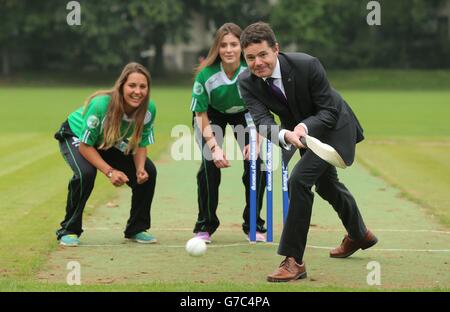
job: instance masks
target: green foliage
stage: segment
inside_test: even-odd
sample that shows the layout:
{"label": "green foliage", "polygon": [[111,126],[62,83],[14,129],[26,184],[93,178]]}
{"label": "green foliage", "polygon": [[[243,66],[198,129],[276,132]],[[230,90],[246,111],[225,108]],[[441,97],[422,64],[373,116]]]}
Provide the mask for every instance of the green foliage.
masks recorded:
{"label": "green foliage", "polygon": [[[441,6],[447,0],[381,0],[381,26],[367,26],[367,0],[311,0],[247,1],[233,0],[211,1],[205,0],[129,1],[117,0],[79,1],[81,8],[81,26],[69,26],[65,20],[69,12],[66,8],[67,2],[56,0],[39,1],[27,0],[18,1],[0,0],[0,56],[2,73],[6,76],[21,68],[37,70],[50,69],[66,71],[80,70],[92,72],[118,71],[127,61],[137,61],[148,65],[153,73],[160,76],[164,74],[163,50],[166,43],[189,41],[188,30],[195,12],[205,17],[205,28],[216,28],[226,22],[234,22],[242,27],[259,20],[270,21],[283,47],[293,43],[301,50],[319,57],[324,61],[326,68],[372,68],[376,67],[405,68],[448,68],[450,64],[450,41],[447,33],[440,28],[437,15]],[[156,52],[151,62],[140,54],[150,48]]]}
{"label": "green foliage", "polygon": [[440,36],[436,28],[437,14],[443,1],[439,0],[430,1],[424,0],[415,0],[379,1],[381,8],[381,26],[369,26],[365,18],[369,12],[366,8],[368,1],[362,0],[355,1],[337,0],[307,0],[303,1],[287,0],[280,0],[271,15],[271,23],[283,45],[294,43],[301,50],[319,57],[326,63],[326,68],[359,68],[364,67],[421,68],[435,68],[448,67],[450,63],[450,38]]}
{"label": "green foliage", "polygon": [[[137,61],[148,65],[156,76],[164,76],[163,48],[165,43],[187,41],[191,12],[204,11],[208,21],[213,21],[219,24],[226,21],[234,21],[244,26],[249,22],[267,16],[268,9],[256,4],[261,2],[254,0],[243,4],[239,1],[233,0],[217,2],[173,0],[163,1],[113,0],[79,1],[81,8],[81,26],[69,26],[66,22],[66,17],[69,12],[66,8],[66,3],[56,0],[45,1],[44,3],[26,0],[19,2],[7,0],[0,0],[1,13],[3,18],[0,22],[0,44],[5,47],[1,51],[4,62],[3,74],[9,74],[9,69],[19,63],[17,67],[26,67],[30,69],[38,69],[49,68],[65,70],[81,69],[93,72],[98,71],[118,70],[127,61]],[[156,53],[151,64],[140,53],[152,47]]]}
{"label": "green foliage", "polygon": [[114,0],[80,1],[81,9],[81,25],[69,26],[66,21],[66,17],[69,12],[66,8],[66,3],[61,1],[53,0],[43,2],[29,1],[19,2],[4,0],[0,0],[1,14],[8,18],[0,20],[0,43],[9,50],[4,49],[2,53],[9,56],[7,63],[15,65],[10,59],[18,51],[22,52],[16,58],[26,62],[21,66],[35,69],[52,68],[65,70],[78,69],[83,69],[92,71],[118,69],[125,63],[129,61],[138,61],[143,63],[147,60],[141,58],[140,52],[149,49],[153,44],[156,50],[155,63],[157,69],[162,71],[162,46],[168,40],[172,39],[177,35],[186,31],[188,19],[186,14],[184,2],[180,0],[160,1],[126,1]]}
{"label": "green foliage", "polygon": [[216,28],[227,22],[233,22],[243,28],[244,28],[249,24],[258,21],[267,19],[270,13],[271,7],[268,3],[268,0],[250,0],[248,1],[234,0],[216,1],[202,0],[197,0],[193,1],[187,1],[192,11],[196,11],[204,15],[208,23],[212,22]]}
{"label": "green foliage", "polygon": [[174,41],[178,38],[187,39],[186,31],[188,27],[188,19],[184,18],[186,9],[183,1],[176,0],[158,1],[147,1],[131,0],[128,7],[130,17],[135,30],[134,32],[138,34],[141,42],[153,43],[156,53],[154,63],[152,67],[153,72],[160,76],[164,76],[165,70],[163,55],[163,46],[165,42],[169,40]]}
{"label": "green foliage", "polygon": [[[0,51],[2,59],[2,70],[3,74],[9,74],[11,68],[15,65],[13,61],[19,57],[23,67],[31,63],[42,64],[43,56],[47,51],[51,51],[57,41],[51,35],[54,24],[52,20],[56,0],[52,0],[41,3],[29,0],[20,1],[6,0],[0,0]],[[48,44],[41,45],[42,40],[48,40]]]}

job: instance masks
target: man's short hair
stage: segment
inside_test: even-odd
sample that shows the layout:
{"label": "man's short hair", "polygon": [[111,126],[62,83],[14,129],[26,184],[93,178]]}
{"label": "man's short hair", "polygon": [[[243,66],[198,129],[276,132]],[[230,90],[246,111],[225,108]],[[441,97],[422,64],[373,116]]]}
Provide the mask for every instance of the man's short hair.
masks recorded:
{"label": "man's short hair", "polygon": [[257,22],[252,24],[245,28],[241,35],[240,40],[241,46],[243,50],[251,44],[260,43],[266,41],[269,47],[274,48],[277,42],[275,35],[269,24],[262,22]]}

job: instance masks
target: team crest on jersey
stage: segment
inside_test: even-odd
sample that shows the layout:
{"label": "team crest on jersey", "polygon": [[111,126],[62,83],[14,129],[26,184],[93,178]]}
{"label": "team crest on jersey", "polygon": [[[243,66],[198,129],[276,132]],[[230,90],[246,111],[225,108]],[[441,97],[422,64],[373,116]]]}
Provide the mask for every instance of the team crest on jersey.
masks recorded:
{"label": "team crest on jersey", "polygon": [[202,84],[197,81],[195,81],[193,88],[193,93],[196,95],[201,95],[203,93],[204,89],[202,85]]}
{"label": "team crest on jersey", "polygon": [[91,129],[92,129],[96,128],[99,124],[99,120],[97,116],[93,115],[92,115],[88,117],[87,122],[87,126]]}

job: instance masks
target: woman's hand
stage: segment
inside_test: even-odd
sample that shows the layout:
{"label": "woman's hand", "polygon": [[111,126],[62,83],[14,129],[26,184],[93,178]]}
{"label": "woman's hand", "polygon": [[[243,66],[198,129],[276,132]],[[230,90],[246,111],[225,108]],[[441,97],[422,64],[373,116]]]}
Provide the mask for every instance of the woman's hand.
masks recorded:
{"label": "woman's hand", "polygon": [[136,170],[136,174],[137,182],[138,184],[142,184],[146,182],[148,180],[149,176],[147,172],[145,170],[145,164],[147,157],[147,149],[144,147],[138,147],[134,156],[133,157]]}
{"label": "woman's hand", "polygon": [[217,145],[212,153],[212,159],[217,168],[226,168],[231,166],[225,155],[224,151],[218,146]]}
{"label": "woman's hand", "polygon": [[[259,156],[260,150],[261,149],[261,145],[263,141],[263,137],[258,134],[257,138],[256,147],[256,160]],[[244,146],[243,152],[243,156],[245,160],[249,161],[250,159],[250,144],[248,144]]]}
{"label": "woman's hand", "polygon": [[128,182],[129,180],[125,173],[121,172],[123,171],[116,170],[114,169],[108,176],[110,181],[114,186],[119,187]]}
{"label": "woman's hand", "polygon": [[142,184],[146,182],[148,180],[149,176],[147,172],[143,169],[141,169],[136,171],[137,182],[138,184]]}

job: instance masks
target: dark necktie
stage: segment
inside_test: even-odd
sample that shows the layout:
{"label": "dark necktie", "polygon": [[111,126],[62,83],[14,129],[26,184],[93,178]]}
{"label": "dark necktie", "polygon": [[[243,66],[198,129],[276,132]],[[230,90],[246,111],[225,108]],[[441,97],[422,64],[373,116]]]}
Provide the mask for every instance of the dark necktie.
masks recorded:
{"label": "dark necktie", "polygon": [[269,91],[283,104],[287,105],[288,103],[286,97],[283,93],[281,89],[274,84],[274,78],[270,77],[266,79],[266,82],[269,88]]}

